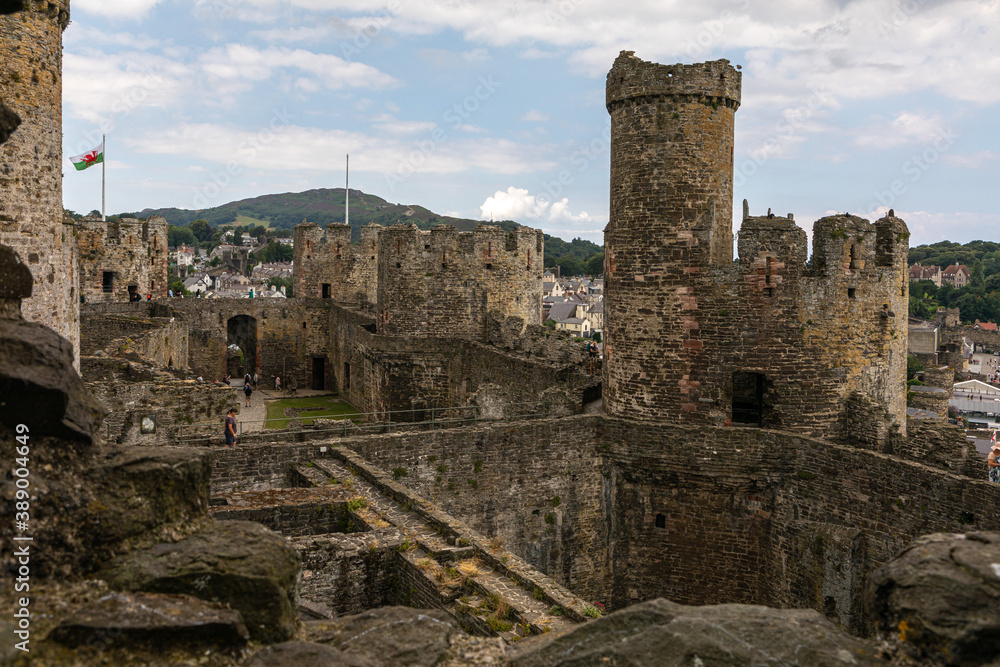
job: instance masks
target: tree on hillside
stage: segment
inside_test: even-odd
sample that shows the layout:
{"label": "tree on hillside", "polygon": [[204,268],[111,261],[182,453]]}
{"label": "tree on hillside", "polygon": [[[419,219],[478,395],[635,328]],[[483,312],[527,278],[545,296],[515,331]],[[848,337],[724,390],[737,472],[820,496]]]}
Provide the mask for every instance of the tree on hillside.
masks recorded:
{"label": "tree on hillside", "polygon": [[583,263],[578,259],[572,255],[567,254],[560,257],[557,263],[560,268],[561,275],[566,276],[574,276],[583,273],[584,267]]}
{"label": "tree on hillside", "polygon": [[288,245],[278,243],[272,240],[268,244],[254,252],[253,255],[257,260],[263,263],[282,262],[293,261],[293,249]]}
{"label": "tree on hillside", "polygon": [[200,242],[205,242],[212,238],[213,233],[213,229],[207,221],[203,219],[199,219],[190,223],[189,229]]}
{"label": "tree on hillside", "polygon": [[981,294],[985,291],[985,283],[983,263],[980,259],[976,259],[973,265],[970,279],[968,287],[969,287],[970,291]]}
{"label": "tree on hillside", "polygon": [[588,259],[585,264],[586,273],[592,276],[596,276],[603,273],[604,257],[604,252],[599,252]]}
{"label": "tree on hillside", "polygon": [[170,225],[168,228],[168,246],[177,247],[181,245],[197,245],[197,240],[189,227],[181,227]]}

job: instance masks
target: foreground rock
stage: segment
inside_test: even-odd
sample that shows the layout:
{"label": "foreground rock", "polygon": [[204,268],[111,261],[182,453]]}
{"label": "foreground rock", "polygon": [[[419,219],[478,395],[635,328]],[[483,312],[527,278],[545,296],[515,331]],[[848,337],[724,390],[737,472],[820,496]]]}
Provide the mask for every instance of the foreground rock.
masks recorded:
{"label": "foreground rock", "polygon": [[349,655],[363,657],[378,665],[391,665],[421,667],[430,667],[438,664],[448,651],[451,637],[464,634],[452,617],[443,611],[433,610],[419,610],[406,607],[385,607],[328,621],[317,621],[304,624],[303,633],[306,639],[331,646]]}
{"label": "foreground rock", "polygon": [[900,556],[879,568],[872,576],[869,589],[869,603],[877,626],[881,632],[898,643],[900,650],[911,658],[938,664],[977,665],[1000,659],[1000,532],[979,532],[964,534],[934,534],[917,538]]}
{"label": "foreground rock", "polygon": [[115,559],[99,574],[112,589],[190,595],[198,598],[225,603],[240,613],[253,639],[265,643],[278,643],[290,639],[296,632],[300,568],[298,554],[283,537],[254,522],[240,521],[215,521],[205,530],[172,544],[162,544]]}
{"label": "foreground rock", "polygon": [[63,621],[49,634],[48,639],[70,648],[82,647],[99,651],[140,647],[153,653],[169,651],[181,644],[188,650],[212,650],[233,651],[243,647],[248,639],[247,631],[238,613],[222,605],[180,596],[139,594],[131,595],[117,593],[106,596],[96,603],[82,608]]}
{"label": "foreground rock", "polygon": [[880,664],[871,643],[849,636],[813,610],[778,610],[760,606],[742,605],[686,606],[659,599],[633,606],[567,631],[550,633],[518,642],[512,649],[510,664],[519,667],[614,665],[657,665],[665,667],[768,665],[807,665],[814,667]]}
{"label": "foreground rock", "polygon": [[291,641],[269,647],[255,654],[249,663],[249,667],[378,667],[376,663],[372,662],[363,656],[349,655],[331,647],[317,643],[298,641]]}

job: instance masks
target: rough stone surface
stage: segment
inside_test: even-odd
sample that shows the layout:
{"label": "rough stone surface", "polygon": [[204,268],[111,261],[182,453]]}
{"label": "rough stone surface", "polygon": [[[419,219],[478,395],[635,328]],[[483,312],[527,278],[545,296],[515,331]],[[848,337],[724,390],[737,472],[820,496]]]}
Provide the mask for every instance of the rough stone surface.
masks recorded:
{"label": "rough stone surface", "polygon": [[[829,438],[875,430],[883,440],[895,427],[904,432],[908,231],[902,220],[887,216],[873,223],[848,214],[825,217],[813,224],[813,263],[809,267],[806,234],[790,217],[744,215],[738,242],[739,262],[732,260],[733,121],[740,102],[741,74],[724,60],[688,65],[658,65],[623,51],[607,76],[607,107],[611,117],[611,207],[605,235],[605,315],[604,406],[609,415],[659,422],[723,425],[742,422]],[[859,427],[848,413],[848,397],[856,393],[885,410],[885,428]]]}
{"label": "rough stone surface", "polygon": [[86,475],[89,482],[97,492],[95,501],[89,504],[85,524],[90,531],[99,535],[102,541],[112,544],[147,534],[168,523],[182,523],[201,516],[207,511],[210,474],[210,456],[206,449],[163,447],[132,447],[105,453]]}
{"label": "rough stone surface", "polygon": [[248,663],[249,667],[376,667],[380,664],[369,660],[363,656],[346,654],[329,646],[312,642],[296,641],[290,641],[265,648],[254,655]]}
{"label": "rough stone surface", "polygon": [[918,538],[896,558],[879,568],[872,576],[869,590],[872,612],[880,631],[897,639],[903,652],[909,656],[939,664],[976,665],[1000,660],[1000,532],[974,532],[966,534],[932,534]]}
{"label": "rough stone surface", "polygon": [[158,215],[145,220],[123,218],[113,222],[87,216],[77,221],[77,242],[79,253],[80,291],[87,302],[128,302],[130,289],[144,298],[151,293],[155,299],[166,298],[168,293],[167,221]]}
{"label": "rough stone surface", "polygon": [[50,633],[49,639],[66,646],[109,649],[139,645],[152,650],[168,650],[179,643],[191,649],[201,648],[229,650],[241,648],[247,641],[247,631],[238,613],[222,605],[183,596],[138,594],[132,595],[113,593],[92,605],[79,610],[66,619]]}
{"label": "rough stone surface", "polygon": [[157,545],[150,549],[132,552],[109,563],[100,575],[113,589],[189,595],[208,600],[225,602],[240,613],[254,639],[266,643],[284,642],[295,634],[298,611],[299,559],[294,549],[279,535],[253,522],[234,521],[212,523],[204,530],[176,543]]}
{"label": "rough stone surface", "polygon": [[846,634],[816,612],[803,610],[778,610],[757,606],[729,605],[689,607],[659,599],[639,604],[565,632],[554,632],[519,642],[512,649],[511,664],[516,667],[546,667],[580,665],[638,665],[726,667],[745,665],[799,665],[839,667],[876,664],[874,645]]}
{"label": "rough stone surface", "polygon": [[458,625],[448,614],[441,611],[418,610],[407,607],[383,607],[352,616],[346,616],[330,621],[318,621],[305,624],[303,634],[313,641],[334,647],[350,655],[365,657],[375,664],[421,667],[430,667],[438,663],[448,650],[450,636],[463,633]]}
{"label": "rough stone surface", "polygon": [[28,424],[33,434],[55,436],[69,440],[91,443],[106,411],[87,389],[73,367],[74,357],[71,345],[49,328],[39,324],[18,319],[0,319],[0,420],[12,427],[20,423]]}
{"label": "rough stone surface", "polygon": [[79,301],[76,289],[77,272],[75,228],[64,220],[62,200],[62,33],[69,21],[69,0],[43,2],[35,0],[23,4],[23,11],[7,15],[0,13],[0,98],[21,120],[20,126],[0,147],[0,243],[16,249],[33,274],[34,292],[22,305],[24,316],[29,321],[44,324],[70,342],[74,365],[78,359],[79,329]]}

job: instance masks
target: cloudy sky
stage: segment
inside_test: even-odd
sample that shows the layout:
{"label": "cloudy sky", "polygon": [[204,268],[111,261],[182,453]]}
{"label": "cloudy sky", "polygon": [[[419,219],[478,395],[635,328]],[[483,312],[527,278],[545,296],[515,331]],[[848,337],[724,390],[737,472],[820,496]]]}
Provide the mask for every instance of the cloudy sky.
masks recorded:
{"label": "cloudy sky", "polygon": [[[387,0],[72,0],[72,23],[65,33],[64,152],[67,157],[92,148],[108,135],[108,213],[155,207],[204,208],[263,194],[343,186],[345,153],[351,153],[351,186],[399,203],[417,203],[435,211],[463,217],[513,219],[567,239],[578,236],[600,242],[608,218],[609,122],[604,105],[604,78],[619,50],[632,50],[643,59],[666,63],[727,59],[743,68],[743,101],[736,118],[735,202],[748,198],[753,214],[792,212],[804,227],[827,212],[844,211],[871,217],[891,206],[909,223],[912,245],[943,240],[1000,239],[998,112],[1000,108],[1000,0]],[[84,212],[100,207],[100,171],[74,171],[67,158],[64,183],[65,207]]]}

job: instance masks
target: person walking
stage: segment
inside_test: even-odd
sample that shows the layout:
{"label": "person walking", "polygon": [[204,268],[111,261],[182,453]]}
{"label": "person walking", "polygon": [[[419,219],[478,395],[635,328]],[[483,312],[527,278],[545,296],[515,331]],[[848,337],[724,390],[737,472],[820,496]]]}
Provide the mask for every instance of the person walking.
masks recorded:
{"label": "person walking", "polygon": [[989,481],[995,483],[1000,483],[1000,443],[997,443],[994,439],[987,461],[989,469]]}
{"label": "person walking", "polygon": [[258,382],[259,378],[258,373],[255,372],[253,376],[253,390],[257,390],[258,386]]}
{"label": "person walking", "polygon": [[591,375],[595,375],[598,357],[598,347],[592,339],[587,346],[587,350],[589,354],[590,364],[590,369],[589,371]]}
{"label": "person walking", "polygon": [[275,391],[280,394],[281,388],[281,380],[280,376],[276,376],[275,379]]}
{"label": "person walking", "polygon": [[252,407],[251,402],[252,389],[250,383],[246,382],[243,389],[246,398],[245,403],[245,407]]}
{"label": "person walking", "polygon": [[235,446],[237,437],[236,430],[236,422],[235,415],[237,411],[236,408],[231,408],[228,412],[225,421],[225,431],[226,447],[231,447]]}

